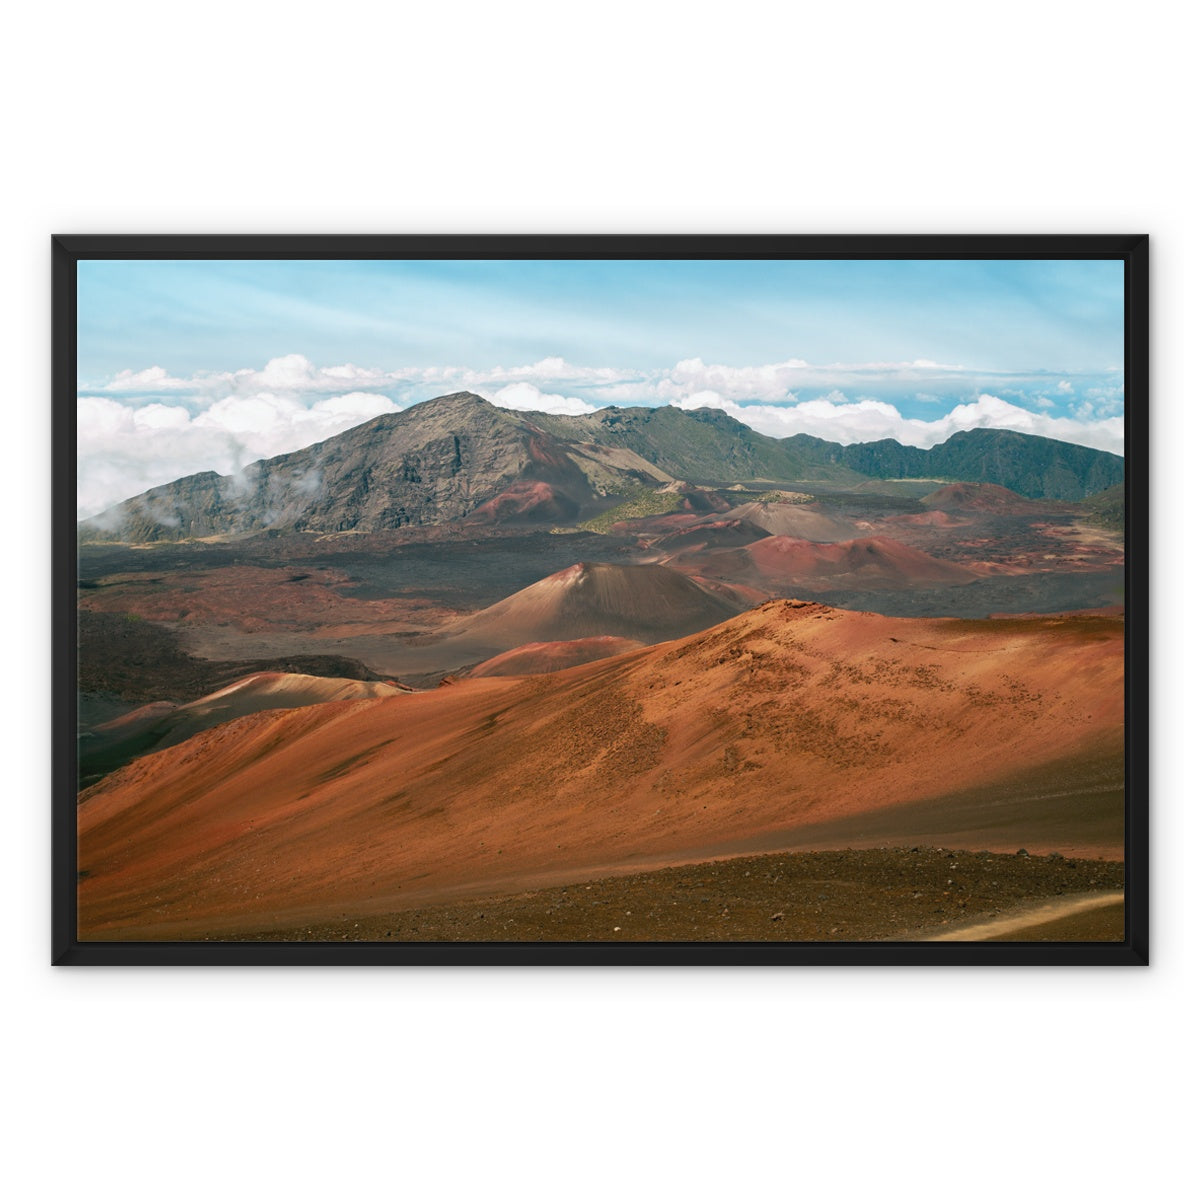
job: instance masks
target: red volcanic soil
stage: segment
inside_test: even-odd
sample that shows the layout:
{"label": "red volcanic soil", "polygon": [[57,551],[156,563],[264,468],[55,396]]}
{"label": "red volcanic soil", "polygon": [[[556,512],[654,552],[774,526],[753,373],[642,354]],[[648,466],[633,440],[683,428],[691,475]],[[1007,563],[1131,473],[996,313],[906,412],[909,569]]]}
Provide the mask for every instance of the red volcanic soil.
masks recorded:
{"label": "red volcanic soil", "polygon": [[706,575],[770,589],[785,585],[800,585],[815,592],[837,587],[857,589],[940,586],[970,583],[979,576],[967,567],[936,558],[894,539],[877,537],[832,544],[814,542],[774,535],[739,549],[720,550],[679,558],[678,566]]}
{"label": "red volcanic soil", "polygon": [[677,531],[691,529],[703,524],[703,518],[698,518],[695,513],[676,511],[675,512],[614,522],[611,532],[620,535],[629,535],[644,540],[648,538],[652,540],[662,535],[672,534]]}
{"label": "red volcanic soil", "polygon": [[100,587],[79,593],[80,610],[132,614],[149,620],[199,626],[226,626],[244,633],[263,633],[335,627],[368,627],[377,633],[426,630],[446,618],[447,612],[424,601],[413,602],[400,597],[385,599],[360,599],[341,590],[352,581],[344,571],[317,566],[298,570],[237,565],[198,570],[107,576]]}
{"label": "red volcanic soil", "polygon": [[962,511],[1015,515],[1055,511],[1063,506],[1057,502],[1029,500],[999,485],[983,483],[955,483],[939,489],[923,497],[921,503],[932,509],[948,512]]}
{"label": "red volcanic soil", "polygon": [[[1080,763],[1112,763],[1123,749],[1123,623],[1098,617],[1000,621],[904,620],[779,600],[693,636],[543,677],[469,680],[432,692],[260,713],[223,725],[131,764],[82,794],[79,812],[80,932],[85,939],[220,937],[403,908],[716,858],[766,838],[774,849],[809,847],[810,832],[857,819],[868,822],[871,846],[907,837],[906,813],[928,821],[930,806],[951,791],[975,814],[987,850],[1034,848],[1051,836],[1064,854],[1107,837],[1109,857],[1122,854],[1112,815],[1078,806],[1087,782],[1041,790],[1011,821],[988,824],[988,814],[1016,770],[1076,773]],[[1103,791],[1104,804],[1120,813],[1120,800]]]}
{"label": "red volcanic soil", "polygon": [[707,549],[743,546],[762,539],[768,532],[763,528],[741,519],[718,519],[720,520],[694,521],[685,527],[677,529],[658,539],[654,544],[655,551],[671,553],[689,553]]}
{"label": "red volcanic soil", "polygon": [[652,643],[712,626],[740,611],[745,606],[660,565],[620,565],[597,563],[579,563],[554,574],[473,615],[444,627],[448,638],[462,638],[500,648],[512,648],[536,641],[564,641],[587,637],[614,636]]}
{"label": "red volcanic soil", "polygon": [[888,527],[915,528],[930,528],[941,529],[958,527],[972,523],[967,519],[955,519],[942,510],[935,510],[924,513],[904,514],[891,516],[882,519],[878,524]]}
{"label": "red volcanic soil", "polygon": [[516,483],[497,496],[481,505],[464,519],[464,523],[497,524],[527,522],[553,522],[573,520],[579,513],[579,504],[560,490],[545,482],[528,480]]}
{"label": "red volcanic soil", "polygon": [[731,509],[726,518],[745,521],[772,534],[818,542],[838,542],[854,535],[855,529],[848,521],[829,518],[813,505],[769,502],[752,502]]}
{"label": "red volcanic soil", "polygon": [[178,744],[198,733],[230,720],[269,709],[293,708],[334,701],[395,696],[411,690],[395,684],[274,672],[256,672],[194,702],[178,705],[167,702],[152,702],[91,730],[80,741],[80,770],[83,777],[105,773],[141,754]]}
{"label": "red volcanic soil", "polygon": [[742,584],[728,583],[707,579],[700,575],[693,575],[688,577],[702,587],[716,596],[723,597],[732,603],[737,611],[742,611],[759,606],[775,597],[769,592]]}
{"label": "red volcanic soil", "polygon": [[641,648],[642,643],[630,639],[605,636],[564,641],[531,643],[503,653],[480,664],[467,673],[472,678],[542,674],[555,672]]}

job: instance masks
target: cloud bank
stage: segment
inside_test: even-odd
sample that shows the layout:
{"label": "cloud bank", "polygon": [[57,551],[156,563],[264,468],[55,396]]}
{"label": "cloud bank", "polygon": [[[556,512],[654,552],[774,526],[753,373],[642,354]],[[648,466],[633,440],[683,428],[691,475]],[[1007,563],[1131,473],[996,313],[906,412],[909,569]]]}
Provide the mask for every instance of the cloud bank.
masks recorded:
{"label": "cloud bank", "polygon": [[777,438],[802,433],[845,444],[892,438],[904,444],[928,449],[960,431],[976,428],[1007,429],[1123,454],[1124,421],[1120,416],[1090,421],[1032,412],[994,396],[984,394],[971,402],[957,405],[942,418],[927,420],[903,417],[895,405],[872,399],[850,402],[840,393],[788,406],[742,405],[725,401],[715,393],[699,393],[676,404],[685,409],[704,407],[719,408],[760,432]]}
{"label": "cloud bank", "polygon": [[263,367],[176,377],[160,366],[123,370],[109,379],[78,389],[78,514],[86,517],[151,487],[204,470],[231,475],[252,461],[295,450],[342,432],[366,420],[448,392],[472,390],[502,408],[577,416],[610,405],[674,405],[684,409],[719,408],[761,433],[779,438],[801,432],[844,444],[888,438],[927,449],[961,430],[980,427],[1010,429],[1123,453],[1123,387],[1121,371],[1072,376],[1066,372],[994,372],[916,358],[910,362],[812,365],[800,359],[737,368],[690,358],[654,371],[573,365],[559,356],[508,368],[416,367],[391,370],[353,365],[318,366],[299,353],[274,358]]}

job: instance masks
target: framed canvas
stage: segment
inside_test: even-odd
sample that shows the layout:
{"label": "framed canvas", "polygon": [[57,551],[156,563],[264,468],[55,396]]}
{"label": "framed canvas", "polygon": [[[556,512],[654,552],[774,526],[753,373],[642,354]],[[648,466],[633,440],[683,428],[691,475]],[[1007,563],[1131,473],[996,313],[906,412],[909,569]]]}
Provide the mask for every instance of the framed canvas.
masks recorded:
{"label": "framed canvas", "polygon": [[53,240],[54,649],[53,962],[67,964],[1139,964],[1148,961],[1147,622],[1148,241],[1144,236],[838,237],[58,237]]}

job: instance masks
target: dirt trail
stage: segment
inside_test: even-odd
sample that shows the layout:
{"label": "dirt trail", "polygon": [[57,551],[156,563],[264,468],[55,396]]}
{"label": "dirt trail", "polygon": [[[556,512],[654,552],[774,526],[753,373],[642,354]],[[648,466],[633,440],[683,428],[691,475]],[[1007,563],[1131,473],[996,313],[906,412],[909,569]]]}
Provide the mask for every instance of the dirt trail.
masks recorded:
{"label": "dirt trail", "polygon": [[1110,891],[1082,896],[1070,896],[1031,907],[984,922],[967,925],[921,939],[931,941],[968,941],[1009,940],[1009,935],[1030,932],[1038,927],[1056,925],[1077,915],[1124,904],[1124,891]]}

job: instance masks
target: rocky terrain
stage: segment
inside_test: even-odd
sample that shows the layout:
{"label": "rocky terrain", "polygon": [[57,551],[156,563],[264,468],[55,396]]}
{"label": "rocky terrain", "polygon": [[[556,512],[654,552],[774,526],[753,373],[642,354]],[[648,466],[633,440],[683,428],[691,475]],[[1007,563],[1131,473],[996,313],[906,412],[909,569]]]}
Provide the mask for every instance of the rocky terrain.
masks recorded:
{"label": "rocky terrain", "polygon": [[[1006,913],[994,936],[1120,937],[1119,866],[1124,844],[1124,541],[1121,460],[1057,443],[977,429],[930,451],[764,438],[719,412],[621,408],[576,418],[504,412],[465,392],[375,420],[319,445],[255,465],[235,480],[198,475],[136,497],[83,527],[79,549],[80,925],[88,938],[700,939],[823,940],[967,936]],[[923,877],[948,855],[972,888],[942,895]]]}
{"label": "rocky terrain", "polygon": [[[464,942],[509,941],[607,942],[642,941],[848,942],[945,938],[965,929],[979,930],[981,940],[1122,940],[1124,935],[1123,862],[914,847],[747,856],[597,879],[592,882],[353,918],[349,915],[296,927],[267,929],[239,936],[245,940],[285,941]],[[1046,919],[1059,906],[1070,912],[1072,899],[1100,901],[1088,918]]]}
{"label": "rocky terrain", "polygon": [[369,532],[466,520],[480,523],[573,521],[609,509],[626,497],[671,485],[759,480],[850,485],[871,478],[925,478],[987,482],[1012,488],[1025,496],[1077,500],[1123,482],[1123,461],[1115,455],[1023,434],[983,429],[961,432],[928,451],[888,441],[846,447],[802,435],[777,440],[758,434],[720,411],[612,408],[584,416],[563,417],[505,411],[470,393],[457,393],[374,419],[309,448],[251,464],[237,475],[197,474],[151,490],[80,524],[83,538],[143,542],[252,533],[269,529],[323,532]]}

